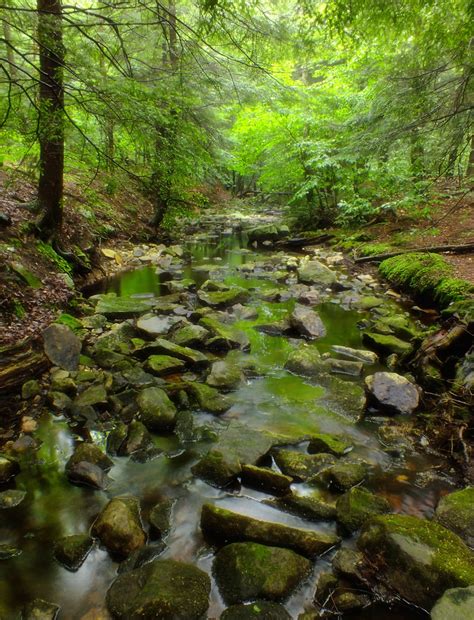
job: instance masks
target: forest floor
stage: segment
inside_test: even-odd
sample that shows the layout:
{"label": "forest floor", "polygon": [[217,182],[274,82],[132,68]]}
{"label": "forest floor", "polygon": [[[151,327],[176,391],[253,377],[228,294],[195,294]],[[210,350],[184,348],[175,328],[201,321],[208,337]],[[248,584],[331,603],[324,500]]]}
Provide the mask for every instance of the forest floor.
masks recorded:
{"label": "forest floor", "polygon": [[[37,338],[43,329],[64,309],[76,292],[59,257],[46,254],[31,233],[31,224],[35,218],[34,210],[35,188],[29,177],[0,170],[0,214],[5,214],[12,222],[8,225],[0,225],[0,346],[15,343],[27,337]],[[93,271],[86,276],[73,276],[76,289],[81,288],[85,283],[105,276],[112,270],[118,271],[121,266],[106,258],[101,250],[131,247],[137,243],[161,240],[148,225],[153,205],[130,183],[113,183],[102,175],[87,183],[80,175],[70,176],[66,179],[65,193],[63,237],[64,248],[68,250],[76,248],[90,252]],[[339,236],[364,235],[371,244],[403,249],[421,248],[444,244],[459,244],[473,241],[474,196],[448,182],[437,186],[435,195],[428,208],[416,217],[409,213],[400,213],[395,217],[347,233],[339,231]],[[474,283],[474,254],[444,255],[454,267],[456,276]],[[17,271],[18,264],[39,280],[38,286],[28,286]],[[220,201],[230,200],[221,192]],[[358,255],[357,243],[353,254]]]}

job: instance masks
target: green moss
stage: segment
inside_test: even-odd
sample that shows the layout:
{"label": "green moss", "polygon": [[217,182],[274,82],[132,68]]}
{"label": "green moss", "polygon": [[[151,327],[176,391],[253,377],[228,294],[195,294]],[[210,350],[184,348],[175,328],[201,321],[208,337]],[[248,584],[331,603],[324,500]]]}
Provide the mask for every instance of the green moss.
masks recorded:
{"label": "green moss", "polygon": [[76,333],[83,331],[82,323],[77,319],[71,315],[67,313],[62,313],[56,320],[55,322],[66,326]]}
{"label": "green moss", "polygon": [[450,303],[462,300],[474,293],[474,286],[466,280],[448,277],[442,279],[437,285],[435,291],[435,297],[441,306],[446,306]]}
{"label": "green moss", "polygon": [[357,255],[362,256],[372,256],[392,252],[394,251],[394,247],[392,245],[385,243],[363,243],[356,246],[356,251]]}
{"label": "green moss", "polygon": [[37,241],[37,251],[42,255],[48,259],[55,264],[59,271],[66,273],[71,276],[73,271],[72,266],[62,257],[56,252],[50,244],[45,243],[42,241]]}

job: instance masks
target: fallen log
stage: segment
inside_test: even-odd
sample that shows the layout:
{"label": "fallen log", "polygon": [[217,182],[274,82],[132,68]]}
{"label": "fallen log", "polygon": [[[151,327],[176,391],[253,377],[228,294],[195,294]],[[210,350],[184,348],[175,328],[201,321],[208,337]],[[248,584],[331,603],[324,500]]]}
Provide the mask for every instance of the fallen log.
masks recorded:
{"label": "fallen log", "polygon": [[380,262],[388,258],[405,254],[417,252],[437,253],[450,252],[456,254],[467,253],[474,252],[474,242],[469,242],[469,243],[458,245],[445,245],[411,248],[406,250],[402,250],[376,255],[359,257],[355,259],[355,263],[374,262]]}
{"label": "fallen log", "polygon": [[282,246],[294,248],[298,248],[318,243],[322,243],[328,241],[334,237],[334,235],[327,233],[313,237],[299,238],[289,238],[280,240],[275,244],[278,246]]}

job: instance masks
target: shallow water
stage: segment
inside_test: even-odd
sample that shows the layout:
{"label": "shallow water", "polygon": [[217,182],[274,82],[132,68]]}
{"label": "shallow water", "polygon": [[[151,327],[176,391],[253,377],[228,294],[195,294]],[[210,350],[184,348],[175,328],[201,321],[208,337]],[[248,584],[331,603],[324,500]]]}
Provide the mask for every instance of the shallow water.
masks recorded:
{"label": "shallow water", "polygon": [[[192,476],[190,470],[206,447],[205,443],[183,444],[174,436],[156,438],[157,445],[165,451],[151,462],[139,463],[125,457],[116,457],[110,475],[112,482],[105,492],[72,486],[65,478],[64,466],[73,449],[75,438],[64,419],[45,412],[37,436],[43,442],[40,449],[22,461],[22,473],[16,477],[16,488],[27,490],[26,500],[17,508],[0,511],[0,543],[15,544],[21,551],[20,555],[0,563],[0,618],[17,618],[23,604],[36,597],[61,604],[60,618],[71,620],[105,618],[104,599],[106,590],[116,574],[117,564],[104,550],[95,547],[81,568],[73,573],[61,567],[52,557],[52,544],[61,536],[87,532],[100,509],[111,497],[127,493],[140,497],[144,517],[157,500],[163,497],[176,498],[171,528],[163,556],[191,562],[211,573],[213,552],[203,541],[198,525],[202,503],[211,500],[228,508],[258,517],[316,530],[335,531],[335,523],[312,523],[263,504],[268,495],[244,487],[227,491],[219,490]],[[249,302],[258,310],[258,317],[250,321],[240,321],[235,325],[248,334],[251,344],[251,356],[264,375],[247,380],[234,394],[235,404],[221,419],[237,419],[255,430],[268,430],[292,437],[318,431],[349,435],[356,445],[353,453],[373,464],[374,472],[367,486],[389,499],[394,511],[430,517],[438,500],[452,485],[441,460],[409,450],[392,455],[378,439],[377,429],[382,419],[357,420],[334,402],[327,388],[285,371],[283,367],[293,343],[286,338],[266,335],[253,329],[255,325],[277,321],[288,313],[294,301],[264,302],[256,300]],[[202,265],[216,265],[227,283],[259,290],[286,286],[274,282],[270,273],[247,279],[239,268],[262,257],[242,249],[243,239],[236,235],[224,235],[188,244],[181,276],[194,278],[200,285],[209,275]],[[361,348],[361,332],[358,326],[365,314],[345,308],[344,293],[328,295],[317,309],[327,329],[327,335],[316,343],[322,353],[335,344]],[[155,274],[155,267],[146,266],[122,274],[102,283],[101,290],[119,295],[159,295],[168,293],[166,282],[175,277],[173,272]],[[285,605],[294,619],[312,603],[317,573],[328,568],[332,552],[316,561],[313,573]],[[427,617],[419,610],[403,606],[390,610],[373,608],[350,616],[361,619],[383,618],[397,620]],[[208,618],[217,618],[225,607],[215,585],[212,590]],[[203,422],[216,420],[202,412],[197,418]],[[105,435],[93,433],[94,442],[105,442]]]}

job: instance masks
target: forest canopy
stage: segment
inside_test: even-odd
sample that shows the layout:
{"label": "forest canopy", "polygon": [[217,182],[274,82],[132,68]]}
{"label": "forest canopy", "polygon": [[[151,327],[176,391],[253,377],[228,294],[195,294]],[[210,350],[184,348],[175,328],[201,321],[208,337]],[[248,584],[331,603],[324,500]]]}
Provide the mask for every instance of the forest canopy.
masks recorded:
{"label": "forest canopy", "polygon": [[112,192],[117,176],[133,178],[154,203],[153,225],[160,226],[174,212],[203,199],[199,188],[218,182],[239,195],[251,192],[273,195],[290,205],[296,221],[316,227],[369,220],[376,209],[410,208],[433,180],[443,175],[463,179],[473,174],[472,106],[473,6],[468,0],[335,0],[328,2],[297,0],[240,1],[236,0],[86,0],[67,4],[57,0],[2,0],[0,6],[2,26],[0,48],[0,163],[24,169],[38,177],[37,234],[48,240],[59,232],[62,218],[63,176],[80,172],[106,175]]}

